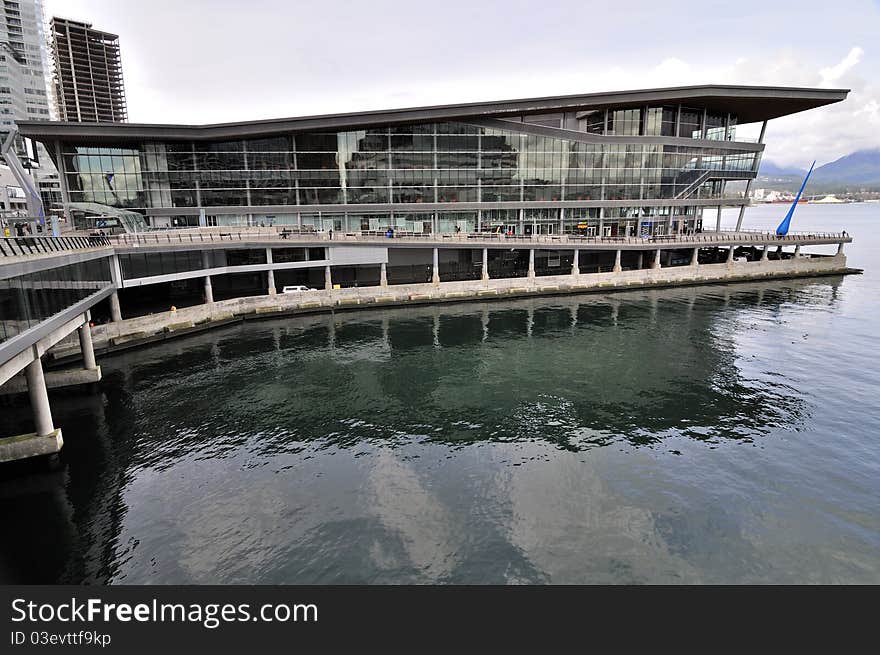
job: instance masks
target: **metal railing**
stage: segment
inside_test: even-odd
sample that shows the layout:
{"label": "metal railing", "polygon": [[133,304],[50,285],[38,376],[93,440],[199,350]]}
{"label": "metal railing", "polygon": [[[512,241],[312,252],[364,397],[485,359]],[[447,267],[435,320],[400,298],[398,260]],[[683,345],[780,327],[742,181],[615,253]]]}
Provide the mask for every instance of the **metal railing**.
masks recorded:
{"label": "metal railing", "polygon": [[770,231],[741,230],[737,232],[721,232],[707,231],[698,233],[640,236],[592,236],[568,234],[562,235],[510,235],[494,232],[427,233],[396,231],[390,237],[381,231],[329,232],[300,232],[292,233],[274,230],[248,231],[235,232],[203,232],[124,235],[111,238],[112,243],[121,246],[173,244],[194,244],[228,242],[332,242],[361,242],[384,243],[402,242],[437,243],[461,243],[465,248],[467,243],[498,243],[498,247],[517,244],[593,245],[606,244],[610,246],[681,243],[686,244],[767,242],[781,244],[816,241],[851,241],[852,237],[846,233],[819,232],[792,232],[785,236],[779,236]]}
{"label": "metal railing", "polygon": [[95,248],[113,245],[109,237],[103,236],[81,236],[61,237],[42,236],[38,237],[16,237],[0,238],[0,257],[17,257],[38,255],[53,254],[69,251]]}

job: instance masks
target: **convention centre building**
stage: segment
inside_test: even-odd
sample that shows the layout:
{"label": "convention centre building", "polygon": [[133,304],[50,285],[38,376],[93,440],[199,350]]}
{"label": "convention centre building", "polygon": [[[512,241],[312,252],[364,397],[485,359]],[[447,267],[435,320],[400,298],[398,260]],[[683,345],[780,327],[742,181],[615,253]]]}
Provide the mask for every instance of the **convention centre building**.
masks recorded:
{"label": "convention centre building", "polygon": [[[61,190],[66,210],[95,204],[133,211],[143,216],[147,227],[289,226],[322,232],[383,231],[390,227],[401,234],[500,232],[515,236],[577,234],[602,237],[686,234],[712,229],[719,207],[746,207],[749,185],[758,172],[767,120],[844,100],[846,90],[707,85],[375,111],[209,125],[182,125],[22,121],[19,132],[46,145],[61,174]],[[750,140],[737,135],[744,124],[757,124]]]}

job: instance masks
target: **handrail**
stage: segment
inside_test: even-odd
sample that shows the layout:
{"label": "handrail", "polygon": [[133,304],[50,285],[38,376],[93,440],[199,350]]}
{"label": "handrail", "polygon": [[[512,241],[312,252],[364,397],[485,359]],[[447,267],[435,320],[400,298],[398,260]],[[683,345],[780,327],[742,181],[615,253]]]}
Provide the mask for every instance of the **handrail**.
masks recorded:
{"label": "handrail", "polygon": [[151,245],[229,242],[299,241],[304,242],[406,242],[471,243],[475,241],[517,244],[570,244],[643,245],[649,243],[736,243],[757,242],[790,243],[809,241],[852,241],[852,236],[846,233],[790,233],[782,237],[770,231],[742,230],[735,232],[703,232],[692,234],[679,234],[644,236],[529,235],[508,235],[492,232],[429,233],[395,232],[389,238],[384,231],[365,231],[347,232],[318,232],[252,231],[169,234],[169,233],[126,234],[113,237],[115,245]]}
{"label": "handrail", "polygon": [[6,237],[0,238],[0,257],[17,257],[48,254],[60,252],[113,246],[109,237],[105,236],[22,236],[20,237]]}

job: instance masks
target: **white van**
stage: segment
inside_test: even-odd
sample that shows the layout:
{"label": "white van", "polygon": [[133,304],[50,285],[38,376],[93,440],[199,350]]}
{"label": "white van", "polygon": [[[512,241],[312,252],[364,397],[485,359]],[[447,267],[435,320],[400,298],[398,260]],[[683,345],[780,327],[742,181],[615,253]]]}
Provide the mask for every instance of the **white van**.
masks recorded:
{"label": "white van", "polygon": [[317,289],[312,288],[302,285],[283,286],[282,293],[286,294],[291,293],[297,293],[310,291],[314,291]]}

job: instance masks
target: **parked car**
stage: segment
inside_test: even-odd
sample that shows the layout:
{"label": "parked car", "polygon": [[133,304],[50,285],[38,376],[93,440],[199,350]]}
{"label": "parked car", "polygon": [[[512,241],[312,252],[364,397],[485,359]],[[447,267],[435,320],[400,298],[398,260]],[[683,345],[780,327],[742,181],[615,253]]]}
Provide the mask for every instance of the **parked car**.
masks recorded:
{"label": "parked car", "polygon": [[304,285],[283,286],[282,293],[297,293],[311,291],[315,291],[315,288],[308,287]]}

